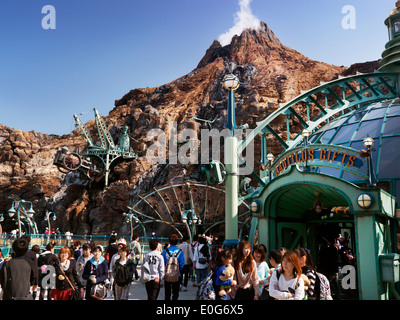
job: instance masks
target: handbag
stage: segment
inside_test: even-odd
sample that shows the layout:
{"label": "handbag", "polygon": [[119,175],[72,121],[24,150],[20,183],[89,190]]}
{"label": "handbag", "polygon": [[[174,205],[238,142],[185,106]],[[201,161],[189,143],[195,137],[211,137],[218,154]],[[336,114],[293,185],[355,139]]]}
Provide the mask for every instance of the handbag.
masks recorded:
{"label": "handbag", "polygon": [[107,291],[107,290],[106,286],[102,283],[99,283],[92,285],[90,293],[91,297],[96,299],[98,300],[102,300],[105,298]]}
{"label": "handbag", "polygon": [[144,284],[151,280],[150,271],[150,269],[148,261],[146,260],[141,267],[141,274],[140,281],[143,285]]}
{"label": "handbag", "polygon": [[65,278],[68,282],[72,289],[71,294],[69,298],[69,300],[82,300],[82,297],[79,289],[78,291],[72,284],[69,279],[66,275],[64,271],[63,271],[61,267],[59,267]]}

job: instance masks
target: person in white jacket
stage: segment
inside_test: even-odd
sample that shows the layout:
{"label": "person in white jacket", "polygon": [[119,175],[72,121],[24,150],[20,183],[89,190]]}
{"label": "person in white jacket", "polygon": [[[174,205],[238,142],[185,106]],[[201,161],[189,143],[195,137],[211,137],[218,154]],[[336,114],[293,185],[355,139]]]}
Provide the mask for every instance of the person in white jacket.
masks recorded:
{"label": "person in white jacket", "polygon": [[158,243],[158,239],[151,239],[149,242],[149,246],[151,251],[146,254],[143,260],[143,263],[147,261],[149,265],[150,281],[145,283],[148,300],[157,300],[158,295],[160,290],[160,284],[164,277],[165,271],[165,265],[163,257],[157,249]]}
{"label": "person in white jacket", "polygon": [[282,260],[282,267],[280,271],[278,270],[274,271],[270,279],[269,291],[269,295],[273,298],[279,300],[303,300],[305,295],[304,286],[304,281],[301,276],[302,270],[301,272],[300,262],[297,254],[293,251],[287,251]]}

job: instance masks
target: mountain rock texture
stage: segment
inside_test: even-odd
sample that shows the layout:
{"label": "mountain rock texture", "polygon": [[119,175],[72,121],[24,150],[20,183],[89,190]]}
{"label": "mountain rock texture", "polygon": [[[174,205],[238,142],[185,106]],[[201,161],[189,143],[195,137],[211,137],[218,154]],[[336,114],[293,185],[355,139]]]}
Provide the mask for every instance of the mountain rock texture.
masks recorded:
{"label": "mountain rock texture", "polygon": [[[223,131],[227,118],[227,92],[220,82],[232,67],[242,84],[235,93],[237,126],[248,123],[251,130],[256,124],[278,108],[280,103],[289,101],[300,94],[301,90],[307,90],[344,74],[350,74],[362,69],[362,73],[375,70],[377,62],[354,65],[350,68],[335,66],[309,59],[294,49],[284,46],[264,22],[259,30],[246,30],[240,35],[234,37],[229,45],[223,47],[218,41],[214,41],[194,70],[180,78],[159,87],[133,89],[115,102],[115,106],[104,119],[117,140],[124,125],[128,126],[131,146],[139,156],[132,161],[119,163],[112,171],[108,188],[104,190],[104,182],[90,183],[76,173],[62,174],[53,163],[54,155],[59,147],[67,146],[70,151],[78,148],[83,149],[87,144],[76,129],[69,135],[59,136],[15,130],[0,124],[0,212],[6,212],[10,208],[13,196],[32,201],[36,214],[36,222],[41,233],[48,224],[44,217],[47,210],[55,212],[58,219],[52,223],[51,228],[59,227],[62,232],[70,231],[75,234],[109,234],[113,229],[120,234],[129,234],[129,227],[124,221],[123,213],[146,193],[171,183],[190,181],[205,181],[198,163],[184,165],[170,161],[176,154],[176,150],[167,149],[167,156],[164,163],[152,163],[146,153],[163,131],[168,140],[175,129],[178,133],[185,129],[195,129],[200,140],[200,129],[213,128]],[[162,202],[160,195],[151,200],[151,204],[167,220],[178,213],[168,211],[163,201],[171,208],[179,209],[188,208],[189,199],[183,195],[165,195]],[[197,205],[206,210],[203,204],[207,203],[208,219],[220,219],[225,208],[219,192],[207,193],[196,194]],[[255,169],[257,173],[260,156],[260,141],[255,139]],[[281,152],[280,144],[271,139],[267,145],[276,156]],[[6,217],[2,230],[9,232],[15,228],[15,222]],[[286,124],[284,119],[273,128],[281,133],[285,132]],[[85,124],[92,132],[96,132],[94,120]],[[154,210],[149,206],[142,211],[154,216]],[[300,126],[294,119],[291,125]],[[165,228],[165,235],[172,230]],[[154,138],[149,135],[158,132]],[[221,148],[221,162],[224,154]],[[183,143],[178,141],[178,147]]]}

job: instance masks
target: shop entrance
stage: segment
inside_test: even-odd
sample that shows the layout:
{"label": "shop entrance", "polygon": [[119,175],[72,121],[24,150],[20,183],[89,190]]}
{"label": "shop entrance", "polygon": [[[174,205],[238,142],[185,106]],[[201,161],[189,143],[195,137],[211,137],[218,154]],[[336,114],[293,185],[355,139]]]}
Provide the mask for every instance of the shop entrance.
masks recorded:
{"label": "shop entrance", "polygon": [[[354,290],[358,290],[358,294],[349,294],[351,290],[341,291],[343,298],[343,294],[366,300],[377,299],[388,296],[388,286],[382,286],[379,258],[381,254],[391,252],[391,243],[387,240],[391,236],[390,223],[390,218],[395,216],[395,199],[387,193],[376,188],[363,188],[346,181],[331,176],[313,172],[298,171],[297,167],[292,166],[288,172],[275,178],[262,189],[258,196],[253,199],[254,207],[260,209],[254,211],[250,235],[254,242],[264,244],[269,251],[283,247],[290,249],[301,247],[310,249],[313,258],[313,262],[318,268],[321,258],[321,249],[326,237],[339,236],[348,242],[356,261],[352,260],[353,268]],[[364,199],[369,199],[370,203],[365,203]]]}
{"label": "shop entrance", "polygon": [[[314,220],[302,222],[277,222],[277,240],[278,248],[284,248],[291,250],[298,248],[306,248],[310,250],[313,265],[318,271],[330,277],[331,289],[335,299],[339,297],[342,299],[358,299],[357,285],[354,289],[342,284],[342,279],[348,275],[349,266],[352,267],[351,271],[355,278],[351,280],[356,283],[357,279],[356,249],[354,221],[349,216],[349,219],[341,220],[316,221]],[[336,250],[332,250],[329,246],[334,246]],[[343,281],[347,282],[346,277]],[[336,251],[336,255],[332,254]],[[342,270],[346,271],[345,274]]]}

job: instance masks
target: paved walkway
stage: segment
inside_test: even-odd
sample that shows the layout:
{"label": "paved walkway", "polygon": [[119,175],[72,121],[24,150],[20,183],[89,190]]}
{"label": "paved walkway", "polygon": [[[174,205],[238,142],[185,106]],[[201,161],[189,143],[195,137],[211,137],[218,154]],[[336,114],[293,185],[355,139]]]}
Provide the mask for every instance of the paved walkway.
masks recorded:
{"label": "paved walkway", "polygon": [[[130,290],[129,300],[147,300],[147,294],[146,292],[145,285],[138,280],[132,282]],[[179,294],[179,300],[195,300],[196,297],[197,287],[193,287],[189,281],[190,285],[188,283],[187,291],[180,291]],[[157,300],[165,300],[165,289],[163,286],[160,290],[159,295]],[[114,300],[113,296],[109,297],[108,297],[104,300]]]}
{"label": "paved walkway", "polygon": [[[129,300],[147,300],[147,295],[145,285],[140,282],[140,280],[134,280],[131,285],[129,297]],[[178,300],[195,300],[196,298],[197,287],[193,287],[190,280],[187,287],[187,291],[180,291]],[[157,300],[165,300],[165,289],[163,286],[160,290],[159,295]],[[107,296],[104,300],[114,300],[114,295],[109,296],[109,292]],[[139,275],[140,277],[140,268],[138,268]],[[38,294],[35,300],[38,300]],[[44,296],[47,298],[47,295]]]}

